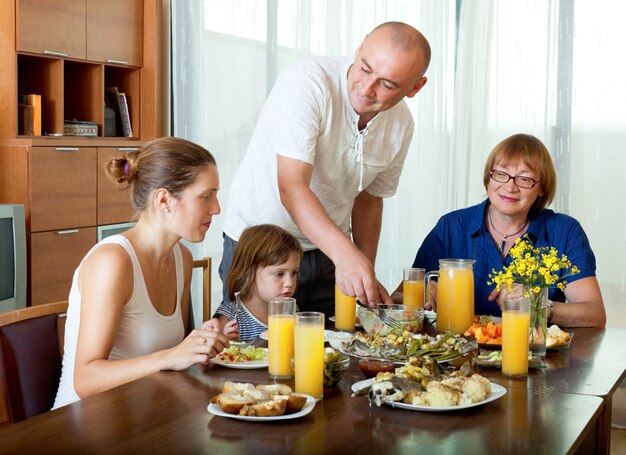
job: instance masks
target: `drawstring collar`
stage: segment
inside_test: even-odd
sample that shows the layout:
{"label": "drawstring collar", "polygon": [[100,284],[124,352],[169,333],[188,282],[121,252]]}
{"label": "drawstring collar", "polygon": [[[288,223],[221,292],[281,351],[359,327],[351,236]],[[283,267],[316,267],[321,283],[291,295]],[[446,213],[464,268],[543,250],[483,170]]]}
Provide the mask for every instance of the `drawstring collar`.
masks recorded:
{"label": "drawstring collar", "polygon": [[363,130],[359,130],[358,125],[358,119],[352,122],[353,137],[350,149],[355,153],[356,159],[359,164],[359,185],[358,190],[360,193],[363,189],[363,174],[364,170],[363,147],[363,139],[368,133],[368,125]]}

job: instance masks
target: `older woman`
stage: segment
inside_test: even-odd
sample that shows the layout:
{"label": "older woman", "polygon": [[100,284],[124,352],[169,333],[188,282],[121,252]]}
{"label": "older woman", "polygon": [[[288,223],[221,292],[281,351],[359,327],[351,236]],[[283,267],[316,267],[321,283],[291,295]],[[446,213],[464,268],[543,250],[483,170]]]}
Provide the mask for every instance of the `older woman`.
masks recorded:
{"label": "older woman", "polygon": [[[493,285],[488,285],[489,274],[493,269],[500,270],[511,262],[508,252],[518,238],[526,234],[536,247],[549,246],[564,254],[580,269],[579,273],[568,278],[565,292],[555,288],[549,290],[550,307],[549,312],[550,322],[561,326],[602,327],[606,324],[606,315],[600,289],[595,274],[596,262],[587,237],[579,222],[572,217],[544,208],[552,202],[556,189],[557,179],[551,156],[542,142],[532,135],[517,134],[507,138],[498,144],[487,158],[483,179],[488,198],[480,204],[444,215],[426,238],[416,254],[413,266],[433,270],[438,269],[440,258],[461,258],[474,259],[475,299],[475,314],[501,315],[497,300],[498,295]],[[393,296],[396,301],[402,300],[400,285]]]}

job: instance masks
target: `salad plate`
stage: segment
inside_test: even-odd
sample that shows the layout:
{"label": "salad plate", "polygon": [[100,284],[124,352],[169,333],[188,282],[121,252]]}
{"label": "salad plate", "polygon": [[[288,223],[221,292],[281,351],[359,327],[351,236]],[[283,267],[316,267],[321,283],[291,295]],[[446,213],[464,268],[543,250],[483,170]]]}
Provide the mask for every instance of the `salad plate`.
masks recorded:
{"label": "salad plate", "polygon": [[240,362],[228,362],[222,361],[216,358],[210,359],[210,363],[221,366],[229,368],[238,369],[253,369],[268,368],[268,360],[256,360]]}
{"label": "salad plate", "polygon": [[252,346],[241,347],[233,343],[230,347],[225,349],[215,357],[210,359],[210,363],[230,368],[241,369],[256,369],[268,367],[268,348],[259,348]]}
{"label": "salad plate", "polygon": [[307,400],[304,406],[300,411],[296,413],[277,416],[257,417],[259,416],[243,416],[236,414],[230,414],[225,412],[216,404],[210,403],[207,408],[208,412],[217,416],[230,418],[238,420],[257,422],[264,422],[282,420],[288,420],[300,418],[310,413],[314,409],[316,402],[315,398],[309,395],[303,394],[295,394],[293,395],[306,396]]}
{"label": "salad plate", "polygon": [[[506,389],[500,385],[492,382],[491,385],[491,395],[484,400],[476,403],[452,406],[435,406],[415,405],[388,400],[384,400],[383,403],[391,407],[415,411],[436,412],[445,412],[462,410],[483,405],[496,400],[502,397],[506,394]],[[354,393],[355,393],[365,387],[367,387],[375,380],[371,378],[353,384],[351,388]]]}

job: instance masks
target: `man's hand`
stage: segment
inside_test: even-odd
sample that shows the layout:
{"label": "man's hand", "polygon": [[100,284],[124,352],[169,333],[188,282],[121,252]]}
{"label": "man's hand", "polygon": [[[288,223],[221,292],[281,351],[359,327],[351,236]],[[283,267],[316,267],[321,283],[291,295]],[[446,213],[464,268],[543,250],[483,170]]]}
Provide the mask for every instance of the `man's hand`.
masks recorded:
{"label": "man's hand", "polygon": [[374,270],[370,261],[357,249],[353,248],[351,254],[343,256],[340,260],[335,263],[336,271],[335,269],[336,282],[343,293],[350,296],[354,296],[362,302],[371,305],[379,303],[394,304],[386,289],[376,279]]}

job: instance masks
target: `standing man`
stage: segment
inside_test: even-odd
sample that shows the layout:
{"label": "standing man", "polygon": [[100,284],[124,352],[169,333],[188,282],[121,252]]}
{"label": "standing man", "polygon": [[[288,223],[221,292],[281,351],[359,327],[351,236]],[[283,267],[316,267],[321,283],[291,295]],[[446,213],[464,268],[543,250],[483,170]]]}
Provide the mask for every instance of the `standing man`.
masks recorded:
{"label": "standing man", "polygon": [[222,282],[226,283],[234,248],[241,233],[246,227],[263,223],[278,224],[298,238],[304,250],[296,298],[301,311],[321,311],[327,314],[334,314],[334,287],[336,283],[345,294],[354,296],[366,303],[392,302],[387,291],[376,279],[374,267],[382,220],[383,198],[394,195],[413,132],[414,122],[403,97],[412,97],[427,83],[424,75],[430,60],[430,47],[425,37],[409,24],[389,22],[380,25],[366,36],[356,51],[354,60],[344,57],[321,57],[301,63],[279,77],[263,108],[246,154],[234,177],[224,223],[224,252],[219,271]]}

